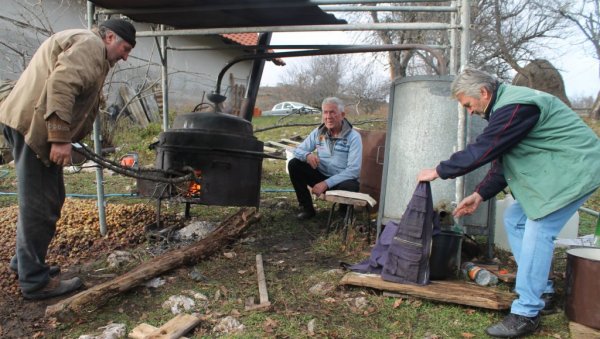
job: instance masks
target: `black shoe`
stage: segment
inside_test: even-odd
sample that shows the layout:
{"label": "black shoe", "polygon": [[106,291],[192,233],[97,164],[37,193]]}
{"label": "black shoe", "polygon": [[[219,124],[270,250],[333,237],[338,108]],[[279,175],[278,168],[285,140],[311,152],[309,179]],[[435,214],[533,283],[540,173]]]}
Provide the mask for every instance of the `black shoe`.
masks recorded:
{"label": "black shoe", "polygon": [[77,276],[71,279],[65,280],[61,280],[57,277],[53,277],[44,288],[31,292],[22,292],[25,299],[34,300],[39,300],[46,299],[62,295],[76,290],[82,286],[82,281]]}
{"label": "black shoe", "polygon": [[545,293],[541,295],[541,298],[544,302],[544,307],[541,311],[540,309],[540,314],[545,315],[556,313],[557,309],[556,310],[555,295],[554,293]]}
{"label": "black shoe", "polygon": [[[55,277],[59,275],[61,271],[60,267],[58,266],[49,266],[49,276],[51,277]],[[14,268],[11,266],[9,266],[11,270],[12,271],[18,276],[18,270]]]}
{"label": "black shoe", "polygon": [[305,209],[296,216],[298,220],[306,220],[311,218],[315,216],[316,214],[315,210],[313,209]]}
{"label": "black shoe", "polygon": [[539,314],[534,317],[527,317],[511,313],[500,322],[485,329],[487,334],[494,337],[513,338],[524,336],[534,333],[540,325],[540,318]]}

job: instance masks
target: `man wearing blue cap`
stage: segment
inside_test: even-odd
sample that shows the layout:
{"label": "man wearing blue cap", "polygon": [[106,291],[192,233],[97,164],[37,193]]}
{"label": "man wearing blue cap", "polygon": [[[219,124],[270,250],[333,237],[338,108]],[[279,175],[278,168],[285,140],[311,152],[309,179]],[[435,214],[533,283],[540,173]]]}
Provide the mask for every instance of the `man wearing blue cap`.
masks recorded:
{"label": "man wearing blue cap", "polygon": [[17,172],[19,212],[17,227],[16,254],[11,260],[10,267],[17,275],[23,296],[27,299],[43,299],[62,295],[77,289],[83,284],[78,277],[66,280],[60,280],[60,269],[55,266],[48,266],[45,261],[48,247],[53,237],[65,198],[63,167],[71,164],[71,143],[79,141],[91,132],[99,107],[103,85],[110,68],[120,60],[126,60],[135,43],[135,28],[131,23],[118,19],[105,21],[95,30],[71,29],[56,33],[43,42],[20,77],[12,91],[0,106],[0,129],[11,146]]}

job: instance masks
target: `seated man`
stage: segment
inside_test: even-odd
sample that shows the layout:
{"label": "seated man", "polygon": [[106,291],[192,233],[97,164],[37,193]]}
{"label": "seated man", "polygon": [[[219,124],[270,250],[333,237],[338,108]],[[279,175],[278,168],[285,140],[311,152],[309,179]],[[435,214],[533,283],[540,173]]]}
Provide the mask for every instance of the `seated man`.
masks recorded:
{"label": "seated man", "polygon": [[294,151],[294,159],[290,160],[288,167],[289,175],[302,210],[296,217],[301,220],[309,219],[315,215],[311,194],[308,192],[307,186],[312,187],[311,192],[319,196],[329,189],[334,189],[358,192],[360,184],[358,180],[361,168],[362,156],[362,143],[360,135],[345,118],[344,105],[342,101],[335,97],[325,98],[322,104],[322,124],[313,130],[309,135]]}

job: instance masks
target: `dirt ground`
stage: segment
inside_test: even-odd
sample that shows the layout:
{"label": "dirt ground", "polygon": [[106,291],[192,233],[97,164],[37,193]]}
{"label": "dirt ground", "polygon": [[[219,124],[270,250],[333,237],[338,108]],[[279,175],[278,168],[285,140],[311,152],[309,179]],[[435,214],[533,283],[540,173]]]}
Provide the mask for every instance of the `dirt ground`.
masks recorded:
{"label": "dirt ground", "polygon": [[[95,202],[83,200],[67,199],[62,217],[57,226],[57,233],[49,251],[47,262],[61,266],[61,278],[68,278],[77,276],[83,279],[85,288],[93,287],[117,275],[121,272],[103,272],[101,267],[105,266],[104,260],[113,250],[122,250],[148,254],[153,256],[187,244],[174,241],[164,241],[151,234],[156,234],[149,231],[154,224],[154,210],[146,205],[122,206],[114,206],[107,210],[107,215],[112,215],[108,221],[109,236],[99,237],[96,230],[97,220],[89,219],[95,212]],[[57,334],[57,328],[63,327],[57,319],[44,317],[46,306],[55,304],[66,296],[40,301],[27,301],[19,293],[16,274],[9,270],[8,263],[14,251],[15,231],[14,224],[17,212],[16,206],[1,208],[0,213],[3,217],[0,245],[0,272],[2,279],[0,290],[0,338],[30,338],[61,337]],[[320,214],[319,219],[300,232],[290,233],[285,237],[262,234],[265,230],[259,227],[252,227],[243,235],[243,239],[234,240],[231,248],[222,250],[235,251],[238,258],[228,264],[226,269],[211,272],[210,278],[214,280],[225,280],[252,265],[255,253],[268,249],[269,255],[267,261],[279,265],[277,275],[283,275],[289,270],[304,266],[307,261],[325,269],[339,267],[340,258],[307,255],[311,243],[324,229],[325,211]],[[268,211],[274,208],[285,212],[291,208],[287,204],[264,202],[261,224],[276,221]],[[166,273],[169,281],[187,281],[192,267],[183,266]],[[164,218],[161,229],[175,229],[183,227],[188,222],[179,217],[170,215]],[[135,305],[126,303],[118,311],[131,314],[142,313]],[[84,323],[90,320],[83,317],[73,321]],[[235,208],[229,208],[224,214],[235,210]]]}
{"label": "dirt ground", "polygon": [[[261,220],[220,251],[197,265],[178,267],[161,276],[167,281],[166,290],[179,291],[199,284],[190,279],[190,272],[200,270],[207,280],[202,286],[215,286],[221,297],[209,296],[216,305],[212,312],[204,314],[203,322],[194,329],[194,337],[210,336],[215,322],[227,312],[235,314],[235,309],[243,309],[243,300],[249,295],[257,295],[255,272],[255,255],[261,252],[268,270],[269,295],[278,300],[271,311],[274,315],[293,317],[303,314],[325,318],[337,310],[315,302],[301,295],[294,301],[286,302],[285,293],[299,294],[305,293],[306,287],[296,290],[290,284],[301,285],[311,278],[312,272],[323,272],[341,267],[340,262],[356,263],[368,256],[369,250],[364,234],[351,233],[347,246],[342,246],[338,240],[333,251],[315,249],[315,241],[324,234],[328,210],[321,205],[316,219],[302,223],[295,220],[293,199],[278,198],[261,201]],[[106,256],[114,250],[127,250],[136,254],[140,261],[185,244],[149,236],[149,228],[154,218],[153,209],[142,206],[132,207],[119,206],[109,225],[109,231],[115,236],[101,237],[90,234],[88,239],[82,229],[82,211],[95,208],[93,202],[67,201],[62,218],[67,222],[58,225],[57,241],[51,245],[49,262],[61,265],[63,277],[80,276],[87,289],[125,272],[128,268],[115,271],[104,270]],[[11,251],[0,253],[0,272],[3,280],[0,292],[0,338],[77,338],[82,332],[76,328],[95,328],[126,315],[130,327],[153,318],[148,309],[155,308],[160,293],[145,287],[137,287],[114,298],[93,312],[65,322],[43,316],[47,306],[57,303],[62,297],[41,301],[25,301],[17,291],[16,276],[7,269]],[[353,337],[345,329],[332,326],[317,333],[316,337]],[[235,212],[237,208],[226,209],[203,207],[215,222]],[[363,290],[357,289],[352,291],[336,290],[334,299],[346,300],[365,294]],[[186,222],[172,215],[162,227],[180,228]],[[1,240],[0,247],[14,249],[14,235],[11,244],[10,232],[6,232]],[[360,322],[366,313],[377,312],[373,306],[364,311],[349,307]],[[0,210],[0,215],[12,215],[12,208]],[[234,253],[234,259],[227,259],[223,253]],[[272,333],[264,323],[265,333]],[[69,231],[73,225],[79,232]],[[501,259],[510,262],[509,256]],[[415,301],[416,308],[422,302]],[[63,233],[71,237],[61,237]],[[199,215],[200,219],[209,217]]]}

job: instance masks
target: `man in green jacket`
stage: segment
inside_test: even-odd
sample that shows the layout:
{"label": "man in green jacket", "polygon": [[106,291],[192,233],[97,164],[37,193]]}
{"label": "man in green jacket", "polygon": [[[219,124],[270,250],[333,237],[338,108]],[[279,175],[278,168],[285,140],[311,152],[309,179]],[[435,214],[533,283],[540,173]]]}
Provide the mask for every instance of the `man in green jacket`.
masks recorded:
{"label": "man in green jacket", "polygon": [[103,85],[110,68],[120,60],[126,60],[135,43],[135,29],[131,23],[117,18],[103,22],[97,30],[73,29],[56,33],[42,43],[10,93],[0,106],[0,126],[8,143],[12,146],[18,182],[19,217],[17,223],[16,255],[10,261],[10,268],[18,274],[19,285],[24,297],[28,299],[43,299],[65,294],[82,286],[82,281],[77,277],[62,281],[58,275],[60,268],[48,266],[45,261],[48,247],[53,237],[65,198],[63,167],[71,164],[72,142],[77,142],[90,133],[99,108]]}
{"label": "man in green jacket", "polygon": [[496,78],[482,71],[468,68],[458,75],[452,85],[452,94],[468,112],[488,120],[488,125],[474,143],[468,145],[465,150],[457,152],[434,168],[421,170],[417,177],[418,181],[431,181],[438,178],[447,179],[464,175],[492,161],[491,169],[473,193],[460,202],[454,212],[456,217],[472,214],[482,202],[493,197],[508,185],[516,201],[505,211],[504,222],[512,252],[518,265],[515,290],[519,297],[511,305],[511,312],[503,321],[487,328],[487,334],[497,337],[517,337],[533,333],[539,326],[541,314],[551,310],[554,291],[552,282],[548,280],[553,254],[554,240],[569,219],[586,200],[600,185],[600,141],[594,132],[567,106],[559,99],[549,94],[528,88],[499,83]]}

